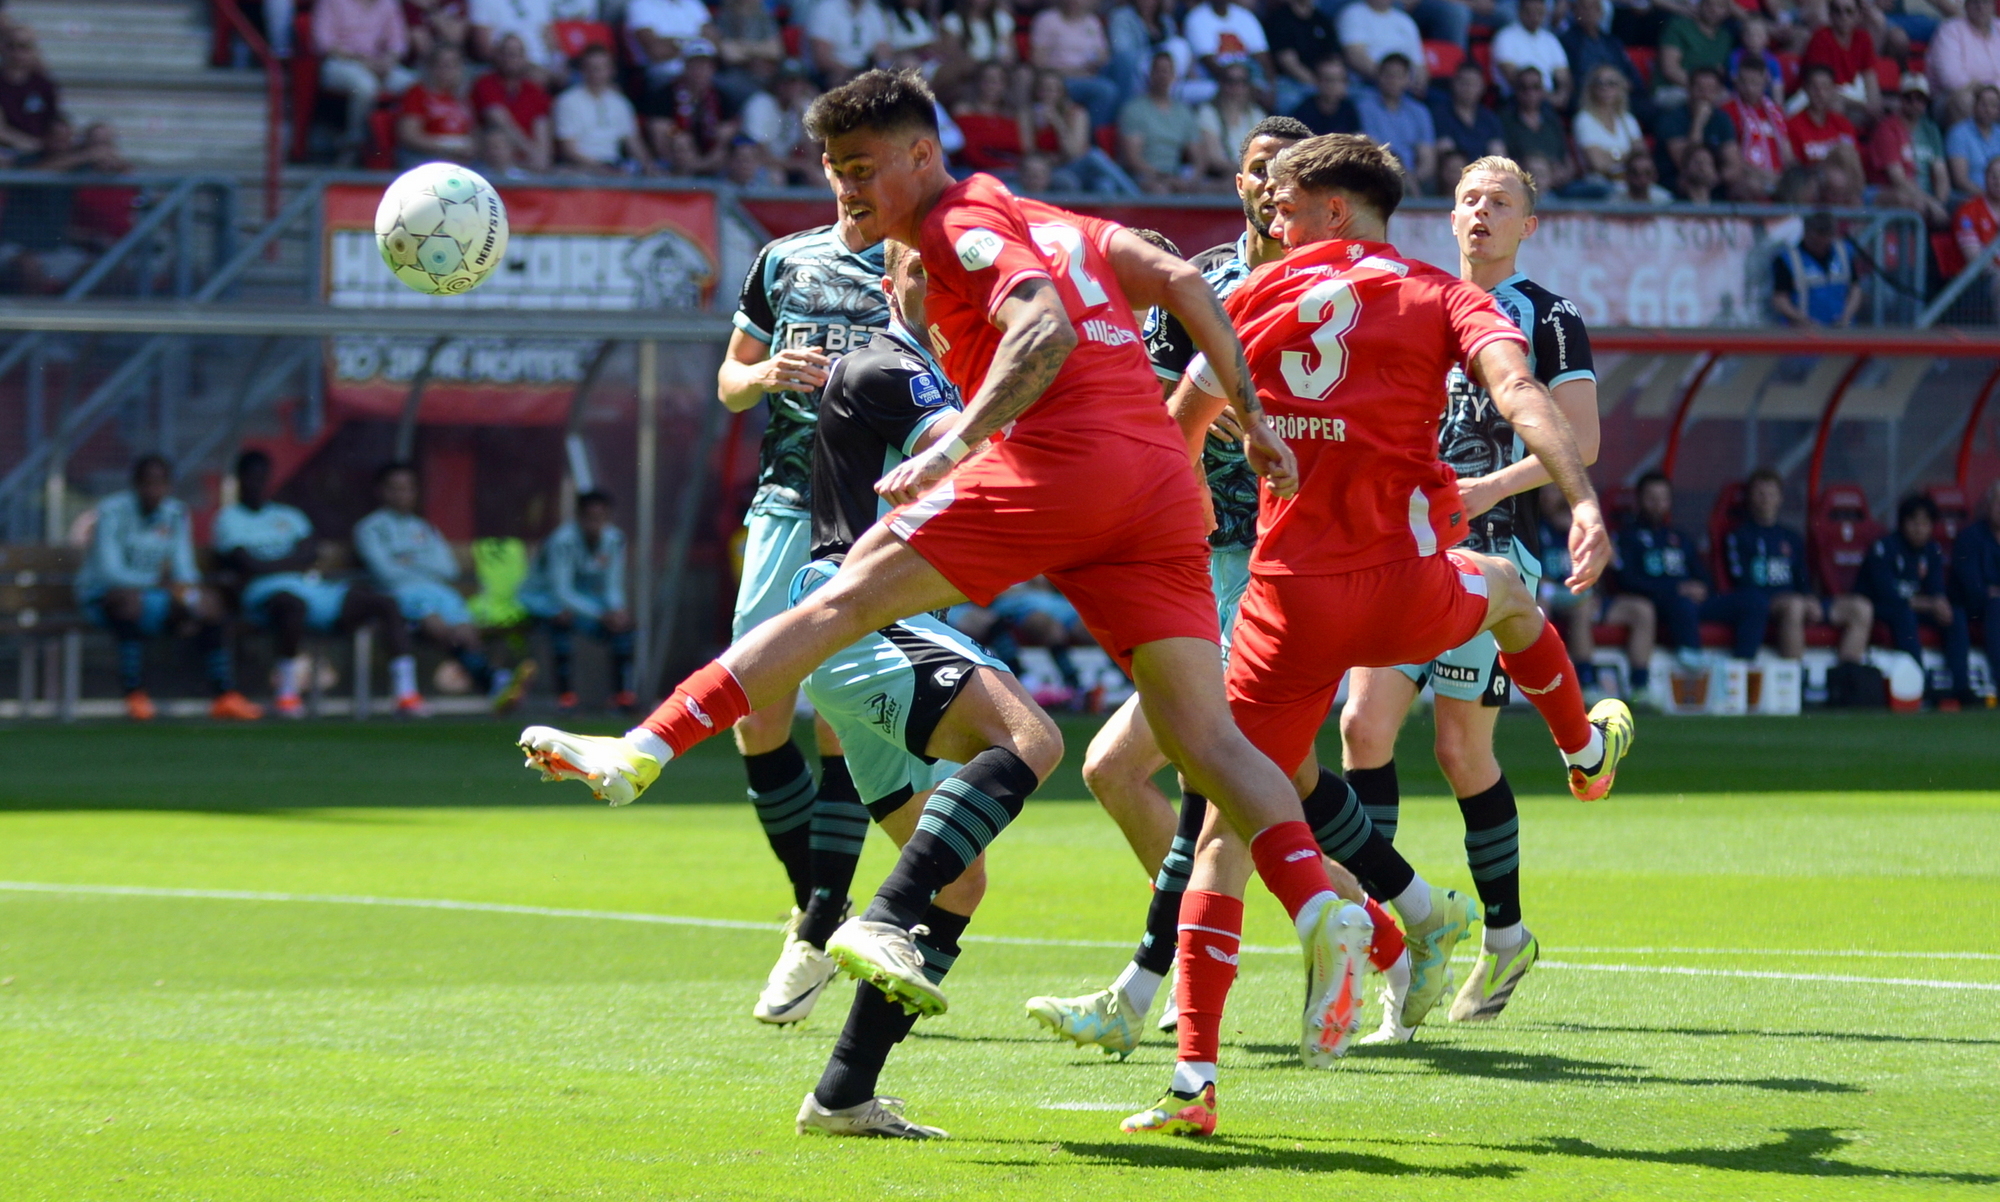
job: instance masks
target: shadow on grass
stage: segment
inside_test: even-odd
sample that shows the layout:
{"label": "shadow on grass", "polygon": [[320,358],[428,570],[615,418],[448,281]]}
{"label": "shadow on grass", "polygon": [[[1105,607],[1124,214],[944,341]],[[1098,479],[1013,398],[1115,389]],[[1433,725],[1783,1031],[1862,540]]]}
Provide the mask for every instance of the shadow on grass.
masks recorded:
{"label": "shadow on grass", "polygon": [[1576,1158],[1692,1167],[1738,1172],[1820,1177],[1872,1178],[1982,1185],[2000,1184],[2000,1174],[1907,1170],[1867,1167],[1829,1158],[1854,1142],[1833,1128],[1785,1129],[1777,1140],[1744,1148],[1692,1148],[1657,1151],[1609,1148],[1581,1139],[1559,1138],[1523,1145],[1486,1145],[1496,1150],[1535,1155],[1558,1155]]}
{"label": "shadow on grass", "polygon": [[[1219,1136],[1198,1141],[1156,1140],[1109,1143],[1060,1142],[1057,1149],[1066,1157],[1082,1164],[1107,1167],[1165,1169],[1193,1171],[1230,1171],[1258,1168],[1317,1173],[1351,1173],[1387,1177],[1426,1176],[1465,1179],[1512,1179],[1524,1171],[1519,1166],[1498,1162],[1440,1166],[1408,1162],[1370,1153],[1314,1149],[1295,1142],[1291,1148],[1273,1147],[1270,1143]],[[1047,1167],[1048,1160],[993,1159],[979,1162],[993,1165]]]}
{"label": "shadow on grass", "polygon": [[[1658,1075],[1641,1065],[1586,1060],[1543,1053],[1474,1048],[1447,1044],[1416,1042],[1399,1046],[1371,1049],[1365,1057],[1355,1057],[1358,1063],[1410,1063],[1426,1065],[1441,1074],[1509,1081],[1591,1086],[1665,1085],[1686,1087],[1725,1086],[1791,1093],[1842,1094],[1866,1092],[1853,1084],[1806,1078],[1699,1078]],[[1248,1051],[1286,1061],[1296,1061],[1296,1045],[1243,1044]]]}
{"label": "shadow on grass", "polygon": [[1521,1029],[1581,1034],[1630,1034],[1720,1038],[1744,1037],[1797,1039],[1875,1044],[1902,1044],[1964,1046],[1985,1046],[2000,1045],[2000,1038],[1962,1038],[1900,1035],[1883,1033],[1804,1030],[1787,1031],[1781,1030],[1698,1028],[1572,1023],[1530,1023],[1521,1023]]}

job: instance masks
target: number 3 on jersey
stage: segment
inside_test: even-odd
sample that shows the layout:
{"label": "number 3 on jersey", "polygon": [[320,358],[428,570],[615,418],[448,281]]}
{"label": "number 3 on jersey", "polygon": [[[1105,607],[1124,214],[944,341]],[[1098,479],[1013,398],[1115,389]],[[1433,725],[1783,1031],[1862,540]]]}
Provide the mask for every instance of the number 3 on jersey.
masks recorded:
{"label": "number 3 on jersey", "polygon": [[1108,292],[1086,271],[1083,238],[1080,231],[1069,225],[1053,223],[1030,225],[1030,232],[1039,248],[1051,257],[1060,257],[1066,267],[1066,272],[1087,310],[1109,303]]}
{"label": "number 3 on jersey", "polygon": [[1295,396],[1302,400],[1321,401],[1344,378],[1348,363],[1348,350],[1343,339],[1354,327],[1358,318],[1359,303],[1348,280],[1335,278],[1324,281],[1307,291],[1298,302],[1297,317],[1301,324],[1317,326],[1310,338],[1320,361],[1317,367],[1308,367],[1309,355],[1302,351],[1283,351],[1280,357],[1281,374]]}

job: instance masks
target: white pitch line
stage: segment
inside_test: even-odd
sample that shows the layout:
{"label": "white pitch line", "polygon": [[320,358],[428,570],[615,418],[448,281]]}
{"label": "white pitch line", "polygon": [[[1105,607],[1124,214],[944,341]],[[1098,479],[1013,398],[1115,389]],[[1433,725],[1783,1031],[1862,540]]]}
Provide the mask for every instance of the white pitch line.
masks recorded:
{"label": "white pitch line", "polygon": [[[0,891],[74,895],[123,896],[369,906],[587,919],[699,928],[772,932],[782,928],[771,923],[614,911],[437,899],[158,887],[0,881]],[[1904,978],[1647,965],[1581,964],[1543,959],[1537,966],[1554,969],[1633,974],[1660,974],[1820,983],[1889,985],[1944,989],[2000,992],[2000,984]],[[969,935],[963,941],[1015,946],[1126,949],[1133,944],[1122,942]],[[1839,955],[1825,952],[1732,952],[1728,949],[1593,949],[1577,950],[1632,954]],[[1297,955],[1297,948],[1244,945],[1240,950],[1247,953]],[[1965,953],[1965,958],[1992,958],[1980,953]]]}

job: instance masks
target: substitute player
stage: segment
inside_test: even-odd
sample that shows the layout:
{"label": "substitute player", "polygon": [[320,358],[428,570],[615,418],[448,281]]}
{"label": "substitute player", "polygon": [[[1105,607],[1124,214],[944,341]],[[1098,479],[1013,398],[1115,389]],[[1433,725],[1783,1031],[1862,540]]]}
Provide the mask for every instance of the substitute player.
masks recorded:
{"label": "substitute player", "polygon": [[[744,282],[725,359],[718,372],[718,399],[737,413],[769,399],[769,420],[762,440],[757,488],[745,522],[744,560],[732,625],[733,641],[787,608],[791,580],[811,556],[810,484],[819,392],[838,356],[863,346],[887,323],[880,241],[843,220],[773,240],[762,249]],[[786,947],[752,1013],[763,1022],[786,1023],[805,1018],[811,1006],[788,1008],[780,984],[796,939],[817,950],[843,918],[858,845],[848,854],[841,830],[866,825],[838,744],[823,723],[818,729],[821,772],[817,786],[792,733],[796,696],[789,691],[736,723],[735,740],[744,760],[751,798],[762,828],[792,887],[794,912],[785,929]],[[828,897],[813,908],[816,863],[827,878]]]}
{"label": "substitute player", "polygon": [[[1061,735],[1004,665],[934,615],[922,613],[870,634],[822,664],[804,683],[806,695],[839,736],[866,810],[901,847],[911,839],[933,791],[970,797],[996,748],[1046,774],[1061,759]],[[792,585],[795,600],[830,581],[854,543],[888,508],[872,489],[883,469],[926,449],[949,430],[957,416],[957,396],[935,367],[924,331],[925,275],[917,252],[892,241],[884,254],[891,307],[889,329],[835,364],[821,398],[812,472],[813,556]],[[798,1131],[929,1139],[946,1133],[903,1118],[898,1101],[876,1097],[876,1082],[892,1047],[909,1033],[918,1012],[865,983],[858,985],[848,1018],[822,1078],[797,1112]],[[933,896],[914,937],[920,963],[909,966],[937,985],[959,954],[959,940],[985,888],[983,855]],[[799,956],[799,985],[817,995],[835,971],[827,955]],[[858,853],[866,824],[845,833]]]}
{"label": "substitute player", "polygon": [[[808,113],[844,212],[860,229],[918,246],[930,278],[926,321],[946,373],[971,401],[942,442],[893,469],[876,488],[898,507],[861,537],[837,577],[684,681],[645,724],[617,740],[531,727],[520,736],[530,764],[552,779],[579,779],[619,805],[635,798],[674,756],[788,690],[841,647],[902,617],[971,599],[982,604],[1016,581],[1044,574],[1073,601],[1101,645],[1133,675],[1155,734],[1192,784],[1214,800],[1250,843],[1261,876],[1292,914],[1309,962],[1300,1051],[1311,1059],[1355,954],[1348,905],[1342,906],[1283,773],[1244,739],[1227,712],[1206,559],[1204,499],[1144,355],[1132,308],[1166,302],[1217,364],[1218,387],[1236,403],[1252,464],[1287,495],[1294,487],[1291,456],[1263,422],[1228,321],[1197,271],[1108,222],[1067,214],[1064,221],[1031,221],[1027,207],[989,175],[954,181],[938,141],[935,99],[916,74],[873,71],[820,97]],[[937,793],[868,913],[837,931],[827,950],[880,976],[898,998],[937,1012],[946,1004],[934,985],[906,967],[918,959],[912,935],[936,890],[957,877],[1012,818],[1040,777],[1031,765],[996,748],[973,796]]]}
{"label": "substitute player", "polygon": [[[1402,198],[1402,172],[1394,155],[1365,136],[1328,135],[1297,143],[1272,163],[1277,211],[1271,230],[1289,249],[1286,258],[1257,272],[1226,301],[1271,424],[1298,455],[1302,486],[1288,499],[1267,494],[1260,511],[1260,538],[1232,641],[1228,688],[1233,714],[1250,740],[1292,775],[1300,795],[1344,785],[1315,762],[1314,741],[1348,668],[1425,661],[1487,629],[1496,633],[1505,666],[1549,720],[1579,798],[1604,797],[1631,738],[1630,712],[1615,701],[1588,717],[1560,637],[1506,561],[1450,549],[1467,525],[1453,472],[1436,460],[1439,385],[1456,363],[1480,383],[1572,502],[1573,590],[1589,586],[1610,559],[1609,539],[1573,439],[1524,357],[1525,337],[1484,292],[1419,262],[1401,259],[1385,240],[1387,221]],[[1179,1054],[1170,1088],[1157,1104],[1124,1120],[1126,1131],[1209,1135],[1215,1128],[1215,1077],[1223,1006],[1234,976],[1249,863],[1238,831],[1210,817],[1181,910]],[[1227,394],[1199,359],[1171,404],[1189,434],[1205,431]],[[1394,901],[1412,926],[1429,919],[1436,895],[1414,884]]]}
{"label": "substitute player", "polygon": [[[1436,756],[1464,817],[1466,858],[1484,909],[1483,953],[1452,1004],[1451,1021],[1484,1021],[1497,1016],[1538,956],[1538,943],[1522,922],[1518,807],[1494,753],[1493,732],[1510,689],[1490,630],[1426,663],[1355,670],[1341,721],[1346,775],[1378,830],[1393,839],[1398,823],[1399,793],[1394,756],[1397,731],[1426,681],[1435,692]],[[1537,188],[1532,176],[1511,159],[1489,155],[1466,166],[1456,187],[1451,223],[1460,251],[1460,278],[1488,292],[1527,338],[1527,363],[1570,426],[1583,464],[1595,462],[1599,440],[1596,383],[1587,330],[1574,305],[1519,273],[1515,262],[1521,243],[1535,233]],[[1458,366],[1452,367],[1439,440],[1440,458],[1457,473],[1469,525],[1462,547],[1508,561],[1534,593],[1541,578],[1538,490],[1550,477],[1485,391]],[[1381,1029],[1363,1043],[1407,1042],[1427,1014],[1386,1006]]]}
{"label": "substitute player", "polygon": [[[1151,1006],[1174,960],[1180,907],[1207,804],[1197,792],[1185,791],[1179,818],[1151,778],[1166,764],[1135,696],[1094,737],[1084,763],[1084,781],[1120,827],[1144,867],[1156,876],[1144,933],[1131,960],[1109,988],[1078,997],[1035,996],[1025,1004],[1028,1015],[1063,1038],[1125,1057],[1136,1048]],[[1256,536],[1258,480],[1247,464],[1228,410],[1200,444],[1200,461],[1212,501],[1216,528],[1209,536],[1211,581],[1220,617],[1224,652],[1249,573],[1249,561]],[[1304,124],[1290,117],[1268,117],[1253,126],[1240,148],[1236,185],[1246,222],[1239,239],[1209,249],[1192,260],[1219,298],[1226,298],[1255,268],[1283,256],[1285,248],[1268,233],[1275,212],[1268,177],[1269,162],[1286,147],[1313,135]],[[1170,313],[1156,307],[1145,320],[1147,350],[1157,376],[1169,386],[1177,384],[1197,351],[1185,327]],[[1389,973],[1399,991],[1408,987],[1409,969],[1400,935],[1387,915],[1370,908],[1377,935],[1370,962]],[[1355,833],[1339,814],[1306,814],[1323,851],[1334,854],[1348,849],[1333,836]],[[1178,1020],[1171,999],[1160,1025],[1170,1029]]]}

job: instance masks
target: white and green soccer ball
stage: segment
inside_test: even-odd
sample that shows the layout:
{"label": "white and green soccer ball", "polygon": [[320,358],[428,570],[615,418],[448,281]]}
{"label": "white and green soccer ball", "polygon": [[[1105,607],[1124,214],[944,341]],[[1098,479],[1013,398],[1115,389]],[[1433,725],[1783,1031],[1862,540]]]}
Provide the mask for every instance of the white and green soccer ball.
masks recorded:
{"label": "white and green soccer ball", "polygon": [[464,294],[484,281],[505,257],[509,228],[505,207],[497,192],[481,175],[456,164],[435,161],[408,171],[388,186],[374,219],[378,247],[386,264],[400,281],[417,292],[434,295]]}

